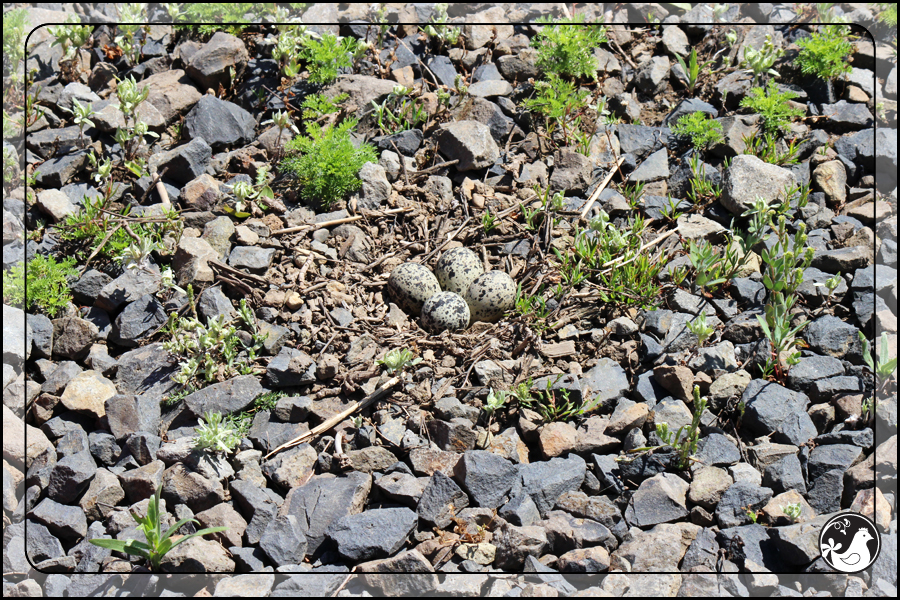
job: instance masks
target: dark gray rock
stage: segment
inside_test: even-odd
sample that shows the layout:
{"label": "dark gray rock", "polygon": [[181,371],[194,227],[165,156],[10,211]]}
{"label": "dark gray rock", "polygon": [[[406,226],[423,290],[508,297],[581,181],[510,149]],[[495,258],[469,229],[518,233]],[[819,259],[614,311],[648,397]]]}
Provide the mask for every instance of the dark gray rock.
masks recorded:
{"label": "dark gray rock", "polygon": [[[542,516],[554,508],[557,500],[563,493],[579,489],[584,479],[586,470],[586,462],[580,457],[574,454],[566,458],[554,458],[548,461],[527,464],[520,467],[521,482],[522,486],[521,491],[531,497]],[[512,487],[515,493],[516,487]]]}
{"label": "dark gray rock", "polygon": [[51,358],[53,346],[53,325],[51,321],[47,316],[39,314],[26,314],[26,318],[28,327],[31,331],[31,356],[33,359],[38,358]]}
{"label": "dark gray rock", "polygon": [[441,528],[447,528],[452,522],[451,516],[455,515],[455,511],[469,506],[469,498],[452,479],[439,471],[435,471],[425,488],[417,507],[417,511],[419,518],[432,523]]}
{"label": "dark gray rock", "polygon": [[773,491],[766,487],[762,487],[752,483],[740,481],[729,487],[721,497],[715,513],[719,526],[723,529],[747,524],[751,522],[745,511],[749,510],[759,510],[773,497]]}
{"label": "dark gray rock", "polygon": [[236,76],[240,76],[249,61],[249,55],[243,41],[236,37],[222,32],[217,32],[208,42],[186,59],[185,71],[189,77],[198,83],[203,90],[210,89],[217,90],[220,84],[229,87],[232,77],[230,73],[233,69]]}
{"label": "dark gray rock", "polygon": [[688,572],[695,567],[701,567],[703,571],[715,571],[719,550],[719,546],[716,540],[716,532],[708,528],[704,528],[698,532],[686,551],[681,564],[681,568]]}
{"label": "dark gray rock", "polygon": [[775,383],[757,379],[750,382],[741,397],[746,407],[743,424],[758,435],[767,435],[774,432],[773,441],[782,441],[799,446],[817,435],[817,431],[806,411],[810,399],[804,394],[792,391]]}
{"label": "dark gray rock", "polygon": [[58,539],[52,535],[48,528],[37,522],[33,521],[28,523],[25,529],[25,552],[29,562],[33,565],[42,561],[61,557],[65,555],[62,545]]}
{"label": "dark gray rock", "polygon": [[617,400],[625,396],[630,388],[628,377],[624,370],[617,362],[607,358],[601,358],[595,366],[581,376],[580,380],[582,396],[588,401],[595,402],[598,409],[612,408]]}
{"label": "dark gray rock", "polygon": [[809,479],[812,483],[820,476],[834,469],[845,471],[862,459],[862,449],[858,446],[847,444],[829,444],[817,446],[811,450],[807,466]]}
{"label": "dark gray rock", "polygon": [[341,519],[361,512],[372,485],[372,477],[366,473],[352,472],[342,477],[315,476],[303,486],[292,489],[286,496],[281,514],[292,514],[298,518],[302,530],[308,541],[308,551],[312,554],[316,552],[325,540],[327,528],[333,523]]}
{"label": "dark gray rock", "polygon": [[110,341],[126,347],[136,347],[147,336],[153,333],[167,322],[167,314],[162,304],[151,294],[147,294],[136,301],[129,304],[116,319],[115,326]]}
{"label": "dark gray rock", "polygon": [[106,284],[100,291],[95,303],[97,307],[113,314],[124,304],[135,301],[148,294],[154,294],[159,290],[160,282],[159,268],[154,265],[149,270],[141,269],[128,269],[120,276]]}
{"label": "dark gray rock", "polygon": [[702,464],[714,466],[726,466],[734,464],[741,460],[740,452],[735,444],[724,435],[719,433],[712,433],[698,441],[698,450],[696,457]]}
{"label": "dark gray rock", "polygon": [[185,139],[202,138],[214,151],[230,146],[238,146],[245,145],[253,141],[256,122],[253,116],[241,107],[212,95],[204,95],[185,117],[184,127]]}
{"label": "dark gray rock", "polygon": [[127,501],[133,503],[147,498],[154,494],[156,490],[162,482],[165,466],[162,461],[157,460],[147,465],[127,471],[123,473],[119,474],[119,479],[126,496]]}
{"label": "dark gray rock", "polygon": [[536,506],[530,496],[524,493],[516,496],[509,501],[498,511],[498,515],[510,523],[517,526],[530,526],[540,520],[540,514]]}
{"label": "dark gray rock", "polygon": [[[119,366],[115,383],[120,394],[138,394],[139,398],[158,399],[178,386],[171,378],[179,369],[177,359],[164,350],[161,343],[154,343],[122,354],[118,360]],[[156,431],[159,427],[145,425],[131,429],[133,430]],[[149,413],[158,420],[158,409]]]}
{"label": "dark gray rock", "polygon": [[821,106],[822,114],[829,118],[829,122],[836,131],[844,131],[871,128],[874,123],[873,117],[864,104],[850,103],[844,100],[841,100],[834,104],[826,104]]}
{"label": "dark gray rock", "polygon": [[805,330],[805,337],[812,350],[840,359],[846,359],[857,364],[861,363],[861,346],[858,336],[858,329],[831,315],[825,315],[812,322]]}
{"label": "dark gray rock", "polygon": [[99,332],[98,327],[89,321],[75,317],[63,317],[53,320],[53,354],[60,357],[69,358],[77,361],[86,357],[89,352],[91,344],[97,339]]}
{"label": "dark gray rock", "polygon": [[262,489],[250,481],[239,479],[230,483],[230,490],[234,499],[243,516],[249,521],[244,533],[245,538],[248,544],[257,544],[268,527],[269,523],[274,519],[278,511],[278,507],[269,495]]}
{"label": "dark gray rock", "polygon": [[857,376],[842,376],[818,380],[813,382],[809,390],[809,395],[813,401],[822,402],[828,402],[839,396],[851,394],[862,394],[864,390],[862,381]]}
{"label": "dark gray rock", "polygon": [[194,416],[201,417],[207,412],[211,411],[226,414],[243,410],[252,403],[254,399],[265,391],[256,377],[249,375],[242,375],[230,380],[212,385],[189,395],[184,399],[185,406]]}
{"label": "dark gray rock", "polygon": [[741,526],[723,529],[716,534],[716,539],[720,547],[726,551],[726,556],[731,556],[731,560],[739,564],[745,561],[751,561],[768,569],[778,571],[782,569],[782,562],[777,549],[766,528],[759,524],[750,524]]}
{"label": "dark gray rock", "polygon": [[78,364],[72,361],[60,361],[57,366],[49,375],[41,386],[41,392],[57,396],[61,396],[66,386],[74,377],[83,372],[81,368]]}
{"label": "dark gray rock", "polygon": [[236,246],[230,253],[228,262],[233,267],[242,269],[246,269],[254,273],[264,273],[271,266],[276,250],[273,248],[262,248],[254,246]]}
{"label": "dark gray rock", "polygon": [[336,544],[338,552],[344,557],[353,561],[364,561],[391,556],[399,550],[416,527],[418,520],[417,514],[406,507],[369,510],[359,514],[346,516],[332,523],[325,534]]}
{"label": "dark gray rock", "polygon": [[116,438],[108,433],[97,431],[99,432],[92,432],[89,436],[89,444],[90,452],[97,460],[106,465],[114,465],[120,458],[122,449],[116,442]]}
{"label": "dark gray rock", "polygon": [[800,359],[799,363],[791,368],[788,374],[788,385],[792,388],[807,392],[814,381],[844,375],[844,367],[840,360],[830,356],[808,356]]}
{"label": "dark gray rock", "polygon": [[815,480],[811,480],[811,484],[806,498],[811,507],[821,514],[833,513],[841,509],[841,499],[844,493],[844,471],[840,469],[834,469],[819,474]]}
{"label": "dark gray rock", "polygon": [[689,514],[686,504],[686,496],[689,487],[688,483],[676,475],[672,474],[660,474],[642,482],[630,499],[628,507],[625,512],[625,518],[632,526],[647,527],[681,519]]}
{"label": "dark gray rock", "polygon": [[200,315],[205,321],[222,316],[228,321],[236,317],[237,313],[232,304],[220,287],[212,287],[203,291],[200,295],[198,305],[198,311]]}
{"label": "dark gray rock", "polygon": [[307,541],[297,518],[292,515],[274,517],[259,540],[259,547],[277,567],[286,564],[301,564],[307,552]]}
{"label": "dark gray rock", "polygon": [[508,493],[517,480],[518,474],[517,468],[508,461],[495,453],[478,450],[466,451],[454,468],[454,477],[471,497],[476,506],[486,508],[497,508],[502,504]]}
{"label": "dark gray rock", "polygon": [[806,487],[801,466],[800,461],[796,454],[788,454],[788,455],[766,467],[763,477],[763,486],[771,488],[774,494],[779,494],[793,489],[801,494],[806,494]]}
{"label": "dark gray rock", "polygon": [[167,168],[166,176],[178,185],[184,185],[206,172],[212,156],[212,151],[209,145],[201,138],[196,138],[187,143],[152,156],[150,160],[151,168],[155,166],[159,172]]}
{"label": "dark gray rock", "polygon": [[651,96],[660,93],[665,89],[670,67],[670,62],[667,56],[655,56],[636,72],[634,82],[635,86],[643,93]]}
{"label": "dark gray rock", "polygon": [[443,126],[437,134],[437,141],[443,154],[450,160],[458,159],[460,163],[456,165],[458,171],[467,171],[487,167],[493,164],[499,157],[500,153],[499,148],[494,140],[488,127],[483,124],[473,120],[460,121]]}
{"label": "dark gray rock", "polygon": [[37,184],[40,188],[47,189],[59,188],[66,184],[88,164],[88,151],[82,150],[72,153],[47,159],[34,169],[34,176]]}
{"label": "dark gray rock", "polygon": [[87,522],[84,511],[80,508],[75,506],[67,506],[56,502],[46,497],[29,514],[29,518],[46,526],[50,532],[60,540],[72,542],[80,540],[87,534]]}
{"label": "dark gray rock", "polygon": [[85,490],[96,473],[97,467],[87,447],[84,451],[64,457],[57,462],[50,474],[47,493],[50,498],[64,504],[73,503],[81,493]]}
{"label": "dark gray rock", "polygon": [[315,370],[316,366],[315,361],[308,355],[300,350],[283,347],[277,355],[269,361],[266,372],[268,383],[276,388],[299,386],[316,382]]}
{"label": "dark gray rock", "polygon": [[649,155],[645,161],[640,164],[628,177],[629,182],[652,182],[667,179],[670,175],[667,152],[664,148]]}

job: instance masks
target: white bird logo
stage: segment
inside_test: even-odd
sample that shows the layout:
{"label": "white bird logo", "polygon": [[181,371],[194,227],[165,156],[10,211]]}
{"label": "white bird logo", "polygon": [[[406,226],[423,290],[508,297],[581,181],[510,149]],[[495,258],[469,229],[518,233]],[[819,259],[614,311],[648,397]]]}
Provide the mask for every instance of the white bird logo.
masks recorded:
{"label": "white bird logo", "polygon": [[866,566],[869,562],[871,557],[867,542],[874,539],[866,528],[860,528],[854,536],[847,550],[840,552],[842,544],[836,543],[834,538],[829,538],[826,544],[823,545],[822,552],[823,557],[827,559],[830,552],[830,562],[838,570],[851,572],[859,570],[861,566]]}

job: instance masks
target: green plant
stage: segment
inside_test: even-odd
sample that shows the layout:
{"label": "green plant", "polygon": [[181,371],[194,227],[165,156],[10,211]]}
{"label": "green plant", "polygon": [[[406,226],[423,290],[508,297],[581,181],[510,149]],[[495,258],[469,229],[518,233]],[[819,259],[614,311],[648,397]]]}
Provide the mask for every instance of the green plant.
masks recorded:
{"label": "green plant", "polygon": [[132,76],[119,81],[116,90],[117,97],[119,101],[118,108],[123,114],[125,124],[125,128],[117,128],[114,138],[123,148],[126,163],[135,159],[144,142],[144,136],[155,138],[160,136],[154,132],[149,131],[149,126],[141,120],[137,113],[137,109],[149,96],[149,86],[138,87],[136,80]]}
{"label": "green plant", "polygon": [[680,117],[678,121],[672,128],[672,132],[677,136],[689,138],[694,148],[701,150],[706,148],[713,144],[717,143],[723,139],[721,124],[712,118],[708,114],[701,112],[696,112]]}
{"label": "green plant", "polygon": [[825,302],[826,307],[830,304],[833,293],[839,286],[842,281],[841,274],[839,271],[836,275],[826,279],[824,283],[817,282],[813,284],[816,287],[824,287],[827,291]]}
{"label": "green plant", "polygon": [[491,388],[484,405],[482,409],[487,415],[491,416],[506,404],[509,398],[509,392],[501,390],[495,390]]}
{"label": "green plant", "polygon": [[[130,216],[130,206],[122,209],[118,215],[106,209],[108,199],[101,197],[85,197],[78,211],[67,216],[65,220],[55,226],[59,233],[60,239],[72,245],[72,249],[78,257],[90,251],[90,259],[97,255],[117,259],[120,263],[125,258],[135,255],[135,249],[127,250],[135,244],[139,254],[145,256],[156,247],[160,247],[165,236],[172,236],[177,241],[183,227],[183,223],[179,214],[173,209],[163,210],[163,215],[134,217]],[[108,197],[113,191],[113,182],[109,178],[106,187]],[[101,168],[103,173],[111,172],[111,164],[107,161]]]}
{"label": "green plant", "polygon": [[[129,3],[127,4],[118,4],[117,8],[119,15],[119,23],[116,27],[117,34],[115,41],[131,65],[137,65],[140,61],[142,54],[143,42],[149,29],[145,24],[146,20],[144,9],[146,5],[138,3]],[[145,31],[143,39],[138,36],[141,30]]]}
{"label": "green plant", "polygon": [[230,419],[225,419],[221,413],[215,412],[206,412],[203,418],[198,419],[199,424],[195,430],[194,443],[194,448],[200,450],[210,450],[214,453],[230,454],[239,446],[240,440],[237,429]]}
{"label": "green plant", "polygon": [[372,103],[378,129],[384,134],[388,135],[417,128],[427,121],[428,115],[424,107],[424,102],[419,98],[411,98],[409,89],[400,85],[395,85],[392,91],[379,106],[373,99]]}
{"label": "green plant", "polygon": [[635,209],[637,208],[643,196],[643,191],[645,186],[645,182],[639,182],[624,185],[622,189],[622,193],[628,203],[630,208]]}
{"label": "green plant", "polygon": [[688,329],[698,337],[698,345],[702,347],[706,340],[714,333],[714,329],[707,324],[705,311],[703,312],[692,321],[687,324]]}
{"label": "green plant", "polygon": [[257,168],[256,179],[252,184],[245,181],[237,181],[231,187],[232,193],[236,200],[234,208],[228,207],[223,207],[224,210],[238,218],[245,218],[251,215],[246,211],[249,202],[254,201],[260,209],[263,209],[262,200],[267,199],[274,199],[274,193],[268,183],[268,165]]}
{"label": "green plant", "polygon": [[692,48],[688,63],[685,62],[680,55],[675,55],[676,59],[687,77],[688,93],[692,95],[699,79],[700,71],[712,64],[712,59],[701,64],[698,60],[698,56],[696,48]]}
{"label": "green plant", "polygon": [[595,81],[598,67],[593,53],[595,48],[607,41],[605,26],[586,23],[583,15],[579,14],[570,19],[563,20],[553,23],[550,19],[538,20],[543,26],[531,41],[531,45],[537,49],[536,67],[548,74],[555,74],[569,78],[577,78],[588,77]]}
{"label": "green plant", "polygon": [[897,24],[897,5],[892,3],[876,3],[880,11],[876,17],[879,22],[891,28],[896,28]]}
{"label": "green plant", "polygon": [[774,81],[770,81],[765,89],[761,87],[754,87],[746,97],[741,100],[740,106],[751,110],[761,117],[764,131],[769,134],[774,134],[787,130],[794,118],[804,116],[804,111],[790,106],[789,101],[796,98],[797,94],[789,90],[780,91]]}
{"label": "green plant", "polygon": [[[663,445],[637,448],[628,451],[632,453],[647,453],[667,447],[673,447],[676,452],[676,467],[681,470],[689,470],[694,455],[697,450],[697,445],[699,438],[701,418],[707,407],[707,398],[701,397],[699,386],[693,386],[693,399],[694,413],[690,424],[681,426],[674,434],[665,422],[655,423],[655,433]],[[630,460],[634,459],[618,458],[617,461]]]}
{"label": "green plant", "polygon": [[55,38],[51,46],[60,45],[63,51],[62,61],[67,61],[74,58],[78,49],[85,45],[91,37],[93,28],[89,25],[77,25],[72,23],[48,28],[47,32]]}
{"label": "green plant", "polygon": [[849,63],[848,58],[854,48],[847,39],[848,27],[841,25],[819,26],[819,30],[813,33],[809,37],[798,40],[797,45],[801,48],[796,61],[805,75],[814,75],[825,80],[833,80],[842,75],[851,71],[852,67]]}
{"label": "green plant", "polygon": [[[261,125],[274,124],[279,130],[279,140],[286,129],[291,131],[299,136],[300,132],[296,125],[294,124],[289,112],[285,111],[276,111],[273,114],[271,119],[261,123]],[[304,105],[309,99],[313,96],[309,96],[304,99]],[[317,94],[318,98],[323,97]]]}
{"label": "green plant", "polygon": [[555,73],[550,72],[546,81],[539,81],[535,83],[535,97],[525,100],[523,104],[528,109],[542,114],[545,118],[545,125],[548,135],[551,139],[555,131],[559,130],[563,137],[563,144],[568,146],[574,133],[580,130],[581,122],[581,113],[586,107],[585,99],[589,94],[588,90],[583,90],[571,82],[565,80]]}
{"label": "green plant", "polygon": [[789,503],[781,507],[782,512],[793,522],[797,522],[801,515],[802,509],[800,503]]}
{"label": "green plant", "polygon": [[655,257],[641,250],[643,241],[641,236],[645,228],[645,221],[639,216],[634,216],[624,227],[618,227],[611,223],[605,211],[601,211],[597,218],[591,221],[588,230],[582,231],[576,230],[571,251],[577,261],[583,265],[591,279],[597,282],[597,290],[602,301],[626,305],[649,306],[657,303],[659,295],[658,275],[667,262],[663,255]]}
{"label": "green plant", "polygon": [[162,520],[163,516],[160,511],[162,483],[160,484],[154,495],[149,499],[146,516],[140,517],[132,508],[129,513],[138,524],[138,528],[144,535],[147,542],[142,542],[132,539],[123,540],[105,539],[90,539],[90,543],[100,547],[141,557],[147,560],[152,570],[159,570],[161,560],[168,552],[178,545],[196,537],[227,530],[227,527],[218,527],[206,528],[185,536],[177,536],[173,535],[186,523],[200,524],[197,520],[190,518],[182,518],[163,533],[162,528]]}
{"label": "green plant", "polygon": [[28,13],[25,8],[20,8],[3,13],[3,57],[8,60],[11,83],[16,86],[19,81],[19,63],[24,58],[25,50],[25,38],[27,33]]}
{"label": "green plant", "polygon": [[696,205],[700,204],[704,202],[717,200],[720,196],[722,191],[721,187],[714,185],[706,175],[706,167],[698,154],[693,154],[689,160],[692,176],[690,183],[690,189],[687,193],[688,198]]}
{"label": "green plant", "polygon": [[356,148],[351,140],[350,132],[357,123],[356,119],[349,119],[338,125],[323,128],[315,123],[308,123],[307,128],[307,136],[296,136],[286,146],[287,157],[281,161],[281,170],[290,174],[297,178],[300,184],[302,198],[311,201],[317,201],[327,208],[342,199],[349,193],[358,189],[363,184],[357,175],[362,166],[367,162],[377,162],[377,155],[372,145],[365,143]]}
{"label": "green plant", "polygon": [[749,46],[744,48],[744,54],[743,65],[747,67],[746,71],[753,74],[753,79],[752,84],[755,85],[760,75],[767,74],[775,76],[780,74],[772,68],[776,60],[781,57],[785,52],[781,49],[776,49],[770,35],[767,35],[766,40],[761,49],[755,49]]}
{"label": "green plant", "polygon": [[760,511],[757,511],[749,507],[744,506],[740,509],[744,510],[746,515],[751,522],[751,523],[756,524],[760,514]]}
{"label": "green plant", "polygon": [[381,359],[376,361],[377,365],[384,366],[388,374],[392,375],[403,370],[406,366],[414,366],[420,363],[422,359],[414,355],[409,349],[404,348],[402,349],[395,349],[390,351]]}
{"label": "green plant", "polygon": [[38,309],[52,318],[71,301],[72,297],[66,279],[78,276],[78,271],[74,268],[75,259],[70,257],[57,261],[53,256],[37,254],[25,264],[19,263],[3,273],[3,293],[4,303],[15,306],[22,306],[25,310]]}
{"label": "green plant", "polygon": [[799,149],[796,144],[797,139],[790,140],[787,145],[785,152],[778,149],[778,141],[773,134],[766,133],[761,136],[757,135],[751,136],[745,136],[742,138],[746,146],[743,153],[756,156],[765,162],[776,165],[797,164],[798,160],[797,156]]}
{"label": "green plant", "polygon": [[490,213],[487,209],[482,216],[482,222],[483,230],[485,234],[489,234],[497,225],[497,219],[496,215]]}
{"label": "green plant", "polygon": [[[220,377],[224,379],[239,374],[248,374],[254,371],[251,366],[268,335],[260,333],[251,309],[245,299],[241,299],[238,315],[239,322],[250,335],[250,344],[245,344],[237,334],[238,328],[227,323],[224,314],[210,319],[205,326],[195,317],[179,317],[174,312],[170,314],[165,330],[169,337],[163,344],[163,348],[176,356],[185,359],[179,362],[180,371],[172,376],[172,380],[186,388],[198,389]],[[194,307],[193,288],[189,285],[187,289],[190,306]]]}
{"label": "green plant", "polygon": [[309,120],[317,119],[323,116],[337,112],[340,110],[339,104],[349,98],[349,94],[343,93],[331,98],[321,94],[312,94],[305,97],[301,104],[303,111],[303,118]]}
{"label": "green plant", "polygon": [[570,398],[570,391],[564,388],[555,390],[551,388],[564,376],[560,374],[553,380],[547,377],[545,390],[540,390],[536,396],[532,396],[530,391],[525,395],[517,396],[520,406],[533,410],[539,414],[545,422],[564,421],[580,416],[595,408],[596,403],[586,404],[583,398],[580,402]]}
{"label": "green plant", "polygon": [[73,97],[74,118],[73,120],[74,124],[79,126],[79,133],[83,147],[84,145],[84,130],[85,126],[94,127],[94,123],[89,118],[95,114],[90,103],[83,105],[77,100],[79,99]]}
{"label": "green plant", "polygon": [[674,447],[677,453],[677,468],[684,470],[689,468],[692,456],[697,450],[697,444],[699,437],[701,417],[707,406],[707,399],[701,396],[699,386],[694,386],[693,395],[694,414],[690,425],[680,427],[673,435],[669,430],[665,423],[657,424],[656,431],[658,436],[666,445]]}
{"label": "green plant", "polygon": [[299,56],[306,62],[309,73],[309,81],[319,84],[327,84],[333,82],[336,78],[340,69],[353,67],[353,58],[360,50],[360,42],[351,37],[340,38],[329,32],[325,32],[318,40],[310,35],[301,38],[300,43]]}
{"label": "green plant", "polygon": [[862,332],[858,332],[859,337],[862,347],[862,353],[864,360],[876,377],[876,386],[882,390],[896,369],[898,362],[897,357],[889,359],[889,350],[888,337],[886,332],[882,332],[880,340],[880,351],[878,352],[877,361],[871,355],[869,343],[865,336]]}
{"label": "green plant", "polygon": [[436,38],[439,42],[439,47],[442,48],[444,44],[448,44],[452,46],[456,44],[461,33],[459,28],[454,27],[447,25],[448,17],[447,11],[448,7],[448,3],[439,3],[434,5],[434,12],[430,19],[430,23],[423,28],[423,32],[430,38]]}

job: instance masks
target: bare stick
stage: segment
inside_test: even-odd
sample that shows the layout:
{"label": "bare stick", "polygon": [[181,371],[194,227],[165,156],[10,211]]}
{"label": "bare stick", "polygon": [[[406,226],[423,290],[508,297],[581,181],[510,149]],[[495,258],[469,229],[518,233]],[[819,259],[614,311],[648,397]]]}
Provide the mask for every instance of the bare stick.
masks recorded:
{"label": "bare stick", "polygon": [[[271,235],[295,233],[304,231],[324,228],[360,220],[365,217],[361,215],[343,218],[325,222],[294,227],[282,229],[271,232]],[[386,216],[413,210],[412,208],[398,208],[394,209],[390,209],[381,213],[371,213],[371,216],[377,217],[380,216]]]}
{"label": "bare stick", "polygon": [[[659,243],[678,231],[680,227],[675,227],[675,228],[640,247],[636,253],[630,258],[621,264],[626,264],[631,262],[643,254],[645,250]],[[601,266],[601,269],[615,265],[623,260],[624,256],[619,257],[611,260]]]}
{"label": "bare stick", "polygon": [[610,171],[585,204],[581,212],[580,217],[584,219],[602,192],[606,187],[616,171],[625,159],[623,157],[619,157],[616,162],[614,169],[610,169]]}
{"label": "bare stick", "polygon": [[359,410],[361,410],[379,399],[400,381],[400,377],[393,377],[386,382],[371,394],[361,401],[354,403],[348,408],[309,431],[280,446],[264,457],[264,460],[281,451],[300,444],[321,434],[329,430],[338,424],[344,419]]}

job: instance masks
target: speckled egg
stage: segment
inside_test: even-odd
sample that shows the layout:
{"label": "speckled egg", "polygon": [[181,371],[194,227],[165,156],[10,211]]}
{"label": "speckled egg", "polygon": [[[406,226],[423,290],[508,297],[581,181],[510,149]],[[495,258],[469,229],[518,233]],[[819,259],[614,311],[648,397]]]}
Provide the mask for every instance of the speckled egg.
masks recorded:
{"label": "speckled egg", "polygon": [[465,248],[459,247],[450,250],[444,253],[437,263],[434,272],[443,290],[453,292],[463,296],[473,281],[484,273],[482,262],[475,252]]}
{"label": "speckled egg", "polygon": [[469,325],[470,313],[468,305],[461,296],[453,292],[445,291],[434,295],[425,302],[422,311],[421,324],[426,330],[436,333],[446,330],[455,330],[464,329]]}
{"label": "speckled egg", "polygon": [[426,301],[434,295],[440,293],[441,289],[437,279],[429,269],[421,264],[409,262],[396,267],[392,272],[388,280],[388,290],[399,307],[412,316],[419,316]]}
{"label": "speckled egg", "polygon": [[469,287],[464,297],[469,307],[472,321],[497,322],[505,312],[514,306],[517,289],[516,284],[508,274],[502,271],[489,271],[478,277]]}

